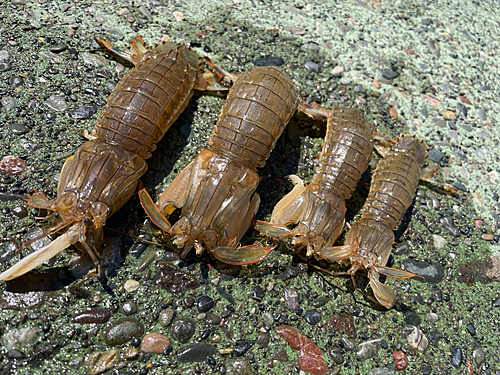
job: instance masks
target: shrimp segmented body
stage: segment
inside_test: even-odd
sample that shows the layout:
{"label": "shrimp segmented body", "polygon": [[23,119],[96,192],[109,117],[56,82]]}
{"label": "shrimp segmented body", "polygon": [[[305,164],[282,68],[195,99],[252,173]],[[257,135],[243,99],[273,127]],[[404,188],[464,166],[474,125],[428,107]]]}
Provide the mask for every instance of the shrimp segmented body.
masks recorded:
{"label": "shrimp segmented body", "polygon": [[[343,230],[346,207],[345,201],[349,199],[354,191],[371,158],[373,147],[373,131],[370,125],[365,119],[361,110],[353,108],[338,108],[331,111],[328,118],[326,136],[319,159],[319,164],[316,170],[311,184],[305,186],[301,179],[294,175],[290,177],[296,185],[293,190],[277,203],[272,213],[270,223],[257,221],[256,228],[264,235],[281,239],[292,238],[292,244],[307,248],[308,257],[324,248],[332,245],[338,238]],[[291,224],[297,224],[292,230],[286,227]]]}
{"label": "shrimp segmented body", "polygon": [[[229,92],[220,117],[215,127],[209,142],[210,148],[204,150],[178,175],[167,189],[160,196],[158,205],[154,204],[145,189],[140,189],[140,198],[144,208],[151,220],[173,238],[175,243],[183,245],[182,258],[194,247],[197,255],[201,255],[205,248],[216,258],[227,263],[240,265],[254,263],[264,259],[273,248],[256,245],[241,247],[237,246],[242,236],[248,229],[260,203],[259,195],[254,193],[260,180],[256,168],[263,167],[282,132],[299,105],[294,86],[287,74],[279,67],[254,67],[250,72],[244,73],[238,78]],[[171,226],[166,217],[180,207],[181,213],[178,221]]]}
{"label": "shrimp segmented body", "polygon": [[107,218],[120,209],[131,197],[135,191],[139,179],[147,170],[146,159],[150,158],[158,142],[187,105],[195,89],[211,89],[210,80],[217,81],[213,73],[203,73],[204,61],[184,45],[172,43],[161,45],[153,49],[147,49],[139,36],[132,44],[131,49],[125,52],[115,49],[109,42],[96,38],[99,43],[118,55],[132,62],[135,66],[117,85],[87,142],[82,145],[65,163],[61,172],[57,190],[57,198],[50,200],[38,192],[29,197],[28,206],[54,211],[55,223],[44,236],[65,231],[62,235],[47,246],[29,255],[0,275],[0,280],[11,280],[33,269],[72,244],[87,252],[97,266],[99,262],[97,251],[102,239],[102,232]]}
{"label": "shrimp segmented body", "polygon": [[420,178],[425,177],[423,166],[428,157],[428,148],[424,141],[412,136],[402,135],[378,164],[372,179],[369,195],[362,209],[362,217],[350,229],[346,236],[344,246],[323,249],[315,254],[318,258],[334,261],[348,260],[351,266],[347,273],[352,276],[360,269],[368,270],[369,284],[378,303],[388,308],[392,307],[395,302],[395,294],[389,286],[379,281],[379,274],[402,279],[418,276],[408,272],[386,267],[394,241],[394,232],[400,225],[404,214],[413,201]]}

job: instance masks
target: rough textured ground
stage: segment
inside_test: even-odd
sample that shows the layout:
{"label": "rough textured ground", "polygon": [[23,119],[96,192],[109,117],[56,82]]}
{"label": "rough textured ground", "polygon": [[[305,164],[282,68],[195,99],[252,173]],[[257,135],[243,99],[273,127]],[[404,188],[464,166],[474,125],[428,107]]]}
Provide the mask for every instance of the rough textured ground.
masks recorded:
{"label": "rough textured ground", "polygon": [[[500,220],[498,143],[499,47],[498,1],[383,1],[295,2],[247,1],[86,1],[6,0],[0,3],[0,157],[11,155],[26,162],[26,170],[18,176],[0,175],[1,234],[21,242],[41,224],[35,223],[36,211],[23,208],[19,198],[34,189],[54,198],[61,164],[84,142],[81,130],[91,130],[113,87],[129,69],[107,54],[93,41],[93,34],[111,40],[123,50],[138,33],[151,45],[165,38],[188,44],[201,55],[207,55],[230,72],[243,72],[268,59],[281,60],[306,100],[327,106],[360,106],[374,126],[393,137],[404,131],[418,134],[432,147],[430,166],[440,166],[436,178],[461,190],[455,198],[438,193],[432,185],[422,185],[397,234],[393,265],[417,272],[435,272],[425,281],[386,280],[397,293],[396,307],[387,311],[354,292],[350,280],[339,277],[333,279],[302,262],[292,250],[283,245],[261,264],[240,269],[226,267],[208,257],[179,260],[174,254],[152,247],[133,245],[132,240],[107,231],[107,279],[87,281],[76,294],[73,287],[88,269],[88,262],[69,249],[37,275],[0,287],[0,330],[2,338],[0,373],[119,373],[123,374],[172,373],[280,374],[300,372],[297,354],[274,332],[277,326],[292,325],[321,348],[331,374],[394,374],[393,352],[405,351],[408,361],[407,374],[498,374],[500,302],[498,229]],[[193,157],[206,145],[223,103],[223,98],[198,95],[161,143],[143,180],[150,192],[161,192]],[[261,173],[265,177],[258,191],[263,201],[257,217],[268,218],[274,204],[292,187],[283,177],[293,172],[310,181],[324,134],[324,125],[297,115]],[[151,231],[136,197],[107,223],[110,228],[148,236]],[[145,330],[123,344],[112,343],[108,327],[128,314],[134,328],[142,325]],[[146,333],[164,333],[172,344],[163,354],[144,354],[137,350]],[[76,313],[89,309],[104,309],[113,316],[107,324],[75,324]],[[353,222],[367,193],[368,173],[349,205],[348,221]],[[173,313],[174,319],[191,318],[195,323],[177,322],[185,335],[194,327],[194,335],[183,343],[164,318]],[[11,241],[0,242],[0,259],[4,268],[18,260]],[[423,351],[412,347],[409,340],[416,325],[430,342]],[[186,287],[178,293],[164,287],[181,271],[184,279],[174,279],[173,288]],[[300,295],[299,309],[290,311],[294,291]],[[199,344],[214,344],[203,358]],[[198,355],[193,362],[183,363],[191,351]],[[216,305],[202,315],[212,298]],[[49,100],[54,94],[63,100]]]}

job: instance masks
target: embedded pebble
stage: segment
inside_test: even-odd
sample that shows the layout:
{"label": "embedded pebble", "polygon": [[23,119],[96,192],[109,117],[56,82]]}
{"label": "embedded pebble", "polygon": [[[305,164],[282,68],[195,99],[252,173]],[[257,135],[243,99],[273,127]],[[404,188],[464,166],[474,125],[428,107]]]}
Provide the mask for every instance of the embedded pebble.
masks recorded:
{"label": "embedded pebble", "polygon": [[393,353],[394,361],[394,363],[398,371],[402,371],[405,370],[408,364],[408,360],[405,353],[401,351],[398,351]]}
{"label": "embedded pebble", "polygon": [[183,343],[187,343],[194,334],[196,330],[196,323],[192,319],[188,318],[179,318],[172,322],[170,329],[170,334],[174,340]]}
{"label": "embedded pebble", "polygon": [[407,337],[407,340],[411,347],[412,347],[419,350],[419,351],[423,352],[427,349],[429,342],[427,338],[423,333],[421,330],[416,327],[415,327]]}
{"label": "embedded pebble", "polygon": [[141,337],[144,332],[144,325],[137,320],[133,318],[122,318],[112,323],[105,333],[105,340],[107,345],[112,346],[118,346],[130,341],[135,338]]}
{"label": "embedded pebble", "polygon": [[481,366],[485,361],[485,354],[483,350],[481,349],[475,349],[473,352],[473,356],[475,363],[479,366]]}
{"label": "embedded pebble", "polygon": [[311,325],[315,325],[320,322],[322,318],[320,313],[314,310],[310,310],[306,312],[304,319],[307,323]]}
{"label": "embedded pebble", "polygon": [[63,43],[58,43],[60,44],[57,44],[49,46],[49,51],[53,52],[54,53],[59,53],[65,51],[68,47],[67,45]]}
{"label": "embedded pebble", "polygon": [[267,348],[270,340],[270,334],[267,332],[260,332],[256,339],[256,341],[255,343],[261,348]]}
{"label": "embedded pebble", "polygon": [[218,354],[218,350],[214,345],[206,343],[201,343],[197,344],[194,344],[186,347],[179,350],[177,355],[177,359],[180,363],[201,362],[205,361],[207,358]]}
{"label": "embedded pebble", "polygon": [[219,316],[209,312],[208,312],[206,313],[205,314],[205,322],[206,326],[219,326],[221,322],[221,318]]}
{"label": "embedded pebble", "polygon": [[255,340],[244,340],[236,345],[233,350],[233,354],[237,357],[242,356],[248,352],[253,346],[255,344]]}
{"label": "embedded pebble", "polygon": [[345,349],[349,351],[354,351],[356,347],[354,342],[344,337],[342,337],[341,340],[342,344],[343,344]]}
{"label": "embedded pebble", "polygon": [[42,332],[41,328],[35,327],[25,327],[23,328],[15,329],[5,333],[2,337],[1,340],[6,350],[10,350],[14,349],[18,350],[22,350],[28,344],[35,341],[39,337]]}
{"label": "embedded pebble", "polygon": [[123,354],[124,359],[130,360],[134,359],[139,355],[139,351],[136,348],[132,347],[128,347],[124,349]]}
{"label": "embedded pebble", "polygon": [[16,102],[14,98],[9,96],[5,96],[0,99],[2,106],[5,110],[6,111],[10,111],[16,107]]}
{"label": "embedded pebble", "polygon": [[12,67],[10,63],[6,62],[0,62],[0,73],[6,72],[12,69]]}
{"label": "embedded pebble", "polygon": [[342,350],[340,347],[336,346],[337,347],[334,347],[329,350],[329,354],[333,361],[337,364],[342,364],[344,361],[344,355],[342,354]]}
{"label": "embedded pebble", "polygon": [[398,73],[392,70],[386,69],[385,69],[381,71],[382,77],[389,80],[392,80],[398,77],[399,75]]}
{"label": "embedded pebble", "polygon": [[201,312],[206,312],[213,308],[215,305],[215,304],[214,300],[210,297],[206,296],[201,296],[196,302],[198,310],[201,314]]}
{"label": "embedded pebble", "polygon": [[277,361],[286,362],[289,360],[288,356],[284,347],[279,347],[272,355],[272,359]]}
{"label": "embedded pebble", "polygon": [[141,346],[141,350],[146,353],[150,353],[161,354],[170,346],[170,342],[168,338],[162,334],[156,333],[150,333],[145,336],[142,340]]}
{"label": "embedded pebble", "polygon": [[312,61],[308,61],[305,63],[305,67],[309,70],[314,73],[320,73],[321,69],[320,65]]}
{"label": "embedded pebble", "polygon": [[107,309],[90,309],[74,314],[72,318],[72,322],[78,324],[103,324],[109,321],[111,317],[111,312]]}
{"label": "embedded pebble", "polygon": [[154,281],[156,285],[158,285],[166,289],[170,293],[177,297],[182,296],[187,289],[196,289],[200,285],[196,278],[165,262],[159,262],[156,268],[156,276]]}
{"label": "embedded pebble", "polygon": [[342,314],[334,315],[330,320],[328,324],[330,328],[340,333],[344,333],[348,335],[348,336],[352,338],[356,338],[356,330],[353,317],[352,315]]}
{"label": "embedded pebble", "polygon": [[8,155],[10,156],[4,156],[0,162],[0,173],[7,174],[11,176],[16,176],[22,174],[26,169],[26,162],[18,158]]}
{"label": "embedded pebble", "polygon": [[299,302],[300,298],[299,293],[295,290],[291,288],[286,287],[284,290],[284,295],[285,303],[289,311],[294,312],[300,309],[300,305]]}
{"label": "embedded pebble", "polygon": [[171,322],[173,318],[174,314],[174,310],[170,309],[164,309],[160,311],[159,317],[159,321],[160,325],[164,327],[168,326]]}
{"label": "embedded pebble", "polygon": [[151,20],[152,19],[152,15],[149,9],[144,6],[140,6],[138,9],[140,13],[144,15],[147,19]]}
{"label": "embedded pebble", "polygon": [[435,148],[432,148],[428,153],[429,157],[429,161],[430,160],[436,163],[440,163],[443,159],[444,158],[444,154],[440,151]]}
{"label": "embedded pebble", "polygon": [[65,99],[60,96],[53,94],[48,99],[44,101],[44,104],[51,109],[55,111],[62,112],[66,111],[68,108],[68,106],[65,100]]}
{"label": "embedded pebble", "polygon": [[426,314],[425,320],[430,323],[435,323],[437,322],[439,318],[437,314],[431,312]]}
{"label": "embedded pebble", "polygon": [[392,368],[384,367],[378,367],[380,368],[375,368],[370,371],[367,375],[395,375],[396,371]]}
{"label": "embedded pebble", "polygon": [[181,22],[184,18],[184,17],[183,13],[179,11],[175,11],[174,13],[173,11],[173,15],[175,19],[177,22]]}
{"label": "embedded pebble", "polygon": [[119,311],[120,313],[128,316],[131,315],[135,314],[138,310],[138,307],[135,301],[133,300],[127,300],[119,309]]}
{"label": "embedded pebble", "polygon": [[454,219],[450,217],[443,217],[439,220],[448,233],[456,237],[460,237],[461,236],[461,232],[460,231],[456,226],[454,222]]}
{"label": "embedded pebble", "polygon": [[453,367],[457,368],[457,369],[461,367],[462,363],[463,355],[462,350],[461,348],[457,346],[453,346],[451,350],[451,363]]}
{"label": "embedded pebble", "polygon": [[437,235],[438,234],[433,234],[433,238],[434,246],[437,250],[440,250],[444,248],[446,244],[446,239],[441,236]]}
{"label": "embedded pebble", "polygon": [[252,299],[253,299],[259,302],[264,298],[265,294],[265,292],[263,288],[259,285],[255,287],[252,292]]}
{"label": "embedded pebble", "polygon": [[22,352],[16,349],[12,349],[8,351],[7,350],[6,356],[7,358],[12,359],[20,360],[25,358],[25,354]]}
{"label": "embedded pebble", "polygon": [[103,57],[98,55],[87,52],[83,52],[82,54],[81,52],[82,59],[85,64],[91,65],[95,67],[100,68],[104,67],[108,65],[108,61]]}
{"label": "embedded pebble", "polygon": [[417,280],[435,284],[442,280],[444,276],[444,267],[440,263],[434,262],[429,264],[428,262],[419,262],[412,259],[407,259],[402,262],[401,269],[406,271],[423,277],[425,279],[417,278]]}
{"label": "embedded pebble", "polygon": [[365,360],[369,358],[374,357],[378,352],[379,347],[381,340],[379,339],[376,339],[372,340],[363,342],[358,345],[357,357],[361,360]]}
{"label": "embedded pebble", "polygon": [[118,351],[113,349],[108,351],[102,352],[95,352],[90,355],[88,359],[87,364],[90,375],[95,375],[100,374],[114,367],[118,362],[120,358]]}
{"label": "embedded pebble", "polygon": [[81,106],[77,108],[70,111],[69,114],[72,118],[80,120],[85,120],[90,118],[95,114],[97,113],[97,107],[94,105],[84,105],[86,106]]}
{"label": "embedded pebble", "polygon": [[5,62],[11,61],[10,60],[12,56],[9,51],[5,50],[0,50],[0,61]]}
{"label": "embedded pebble", "polygon": [[281,66],[286,62],[280,57],[276,57],[272,56],[274,57],[263,57],[256,60],[252,63],[256,66]]}
{"label": "embedded pebble", "polygon": [[337,67],[334,67],[330,73],[333,75],[339,75],[343,73],[344,71],[343,67],[339,66],[335,66]]}
{"label": "embedded pebble", "polygon": [[139,282],[136,281],[132,279],[128,279],[124,284],[124,290],[130,293],[131,292],[138,290],[140,286]]}
{"label": "embedded pebble", "polygon": [[224,365],[225,365],[226,375],[251,375],[255,374],[254,370],[253,370],[251,365],[246,357],[237,357],[235,358],[231,358],[226,361]]}

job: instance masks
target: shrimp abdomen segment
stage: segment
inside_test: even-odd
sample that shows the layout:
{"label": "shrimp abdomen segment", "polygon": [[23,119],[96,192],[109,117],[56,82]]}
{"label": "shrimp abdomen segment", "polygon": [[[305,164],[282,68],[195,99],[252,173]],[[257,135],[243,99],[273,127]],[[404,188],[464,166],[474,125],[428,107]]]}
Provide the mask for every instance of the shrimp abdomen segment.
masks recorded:
{"label": "shrimp abdomen segment", "polygon": [[332,114],[328,121],[328,126],[326,135],[319,161],[319,165],[313,178],[315,183],[328,185],[329,189],[334,190],[336,195],[344,201],[350,198],[356,187],[359,180],[366,169],[370,160],[373,149],[373,131],[370,125],[365,119],[362,111],[356,108],[337,108],[332,110]]}
{"label": "shrimp abdomen segment", "polygon": [[189,55],[194,53],[184,46],[172,45],[173,50],[160,52],[154,51],[147,53],[141,62],[118,83],[98,121],[93,136],[115,143],[147,159],[151,156],[156,147],[156,143],[160,140],[171,125],[185,108],[193,94],[196,81],[202,66],[191,67]]}
{"label": "shrimp abdomen segment", "polygon": [[297,108],[298,100],[293,83],[286,73],[278,67],[270,66],[255,68],[251,71],[241,75],[230,91],[220,117],[210,141],[210,146],[217,152],[225,154],[234,159],[239,159],[256,169],[264,166],[279,137]]}

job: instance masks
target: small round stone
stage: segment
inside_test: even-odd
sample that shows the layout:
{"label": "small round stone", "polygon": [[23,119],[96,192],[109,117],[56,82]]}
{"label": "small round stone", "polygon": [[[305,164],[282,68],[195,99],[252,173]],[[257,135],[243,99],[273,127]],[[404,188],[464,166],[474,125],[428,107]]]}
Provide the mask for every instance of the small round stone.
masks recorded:
{"label": "small round stone", "polygon": [[181,343],[187,343],[194,334],[196,330],[196,323],[192,319],[188,318],[179,318],[174,321],[171,325],[170,329],[170,333],[173,339]]}
{"label": "small round stone", "polygon": [[156,333],[150,333],[143,338],[141,346],[141,350],[146,353],[150,353],[161,354],[165,351],[166,348],[170,346],[170,342],[168,338],[162,334]]}

